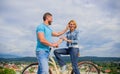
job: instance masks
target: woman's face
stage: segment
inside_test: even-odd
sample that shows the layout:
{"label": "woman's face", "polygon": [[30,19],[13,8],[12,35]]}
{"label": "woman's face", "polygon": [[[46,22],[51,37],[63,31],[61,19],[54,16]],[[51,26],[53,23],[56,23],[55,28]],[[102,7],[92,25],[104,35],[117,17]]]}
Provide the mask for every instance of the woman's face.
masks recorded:
{"label": "woman's face", "polygon": [[76,25],[72,22],[69,24],[69,27],[71,31],[75,30]]}

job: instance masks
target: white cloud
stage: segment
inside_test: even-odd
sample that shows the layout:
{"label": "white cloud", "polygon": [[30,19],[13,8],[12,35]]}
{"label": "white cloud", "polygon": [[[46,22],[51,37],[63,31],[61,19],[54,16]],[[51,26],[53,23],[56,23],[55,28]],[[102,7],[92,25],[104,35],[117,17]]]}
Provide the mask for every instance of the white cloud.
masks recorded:
{"label": "white cloud", "polygon": [[[87,50],[85,50],[83,51],[82,49],[83,53],[81,53],[81,56],[87,56],[85,55],[89,56],[89,55],[96,56],[105,57],[103,56],[110,57],[120,57],[119,51],[120,52],[119,48],[115,47],[114,46],[115,42],[111,42],[107,43],[102,45],[103,46],[94,47],[94,46],[91,48]],[[116,53],[116,51],[117,51],[117,52]],[[88,54],[88,53],[89,53],[90,54]]]}
{"label": "white cloud", "polygon": [[[118,49],[115,51],[113,51],[117,53],[113,55],[111,55],[111,51],[106,54],[107,51],[109,51],[113,48],[115,48],[113,44],[120,43],[120,41],[119,36],[120,38],[119,31],[120,31],[119,27],[120,22],[119,21],[119,9],[120,5],[119,4],[119,0],[116,1],[112,0],[111,1],[107,0],[98,1],[94,0],[70,0],[48,1],[42,0],[44,1],[35,0],[37,1],[33,1],[25,0],[27,1],[21,0],[17,0],[7,1],[3,0],[2,4],[0,4],[2,7],[2,8],[0,12],[0,42],[0,49],[1,53],[7,53],[7,52],[9,49],[11,54],[12,53],[17,54],[19,51],[19,55],[28,55],[30,56],[35,55],[36,37],[35,33],[35,29],[38,24],[42,22],[42,15],[46,12],[48,11],[52,13],[54,18],[54,21],[52,27],[54,31],[61,31],[67,24],[69,20],[74,19],[78,24],[80,31],[83,31],[80,33],[81,53],[85,56],[90,55],[101,56],[119,56],[116,51],[120,51]],[[65,43],[61,44],[61,48],[63,46],[64,48]],[[54,41],[58,39],[59,38],[54,38]],[[100,52],[101,52],[101,54],[97,54]]]}

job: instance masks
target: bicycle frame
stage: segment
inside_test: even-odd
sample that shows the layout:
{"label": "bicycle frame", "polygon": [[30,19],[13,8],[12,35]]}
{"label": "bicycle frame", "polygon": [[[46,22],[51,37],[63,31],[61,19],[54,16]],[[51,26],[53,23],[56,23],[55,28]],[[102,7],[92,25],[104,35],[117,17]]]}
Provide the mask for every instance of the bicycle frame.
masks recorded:
{"label": "bicycle frame", "polygon": [[[50,64],[54,67],[56,73],[54,74],[61,74],[60,67],[57,67],[57,65],[53,57],[49,57],[50,60],[49,63]],[[67,70],[69,74],[71,71]],[[63,72],[64,74],[66,73],[64,72]]]}
{"label": "bicycle frame", "polygon": [[[54,60],[53,56],[49,56],[49,62],[48,62],[50,65],[52,65],[52,67],[53,69],[49,68],[49,72],[50,74],[74,74],[74,71],[72,70],[72,67],[71,64],[69,66],[67,66],[67,69],[64,72],[61,72],[60,66],[57,65],[56,61]],[[100,71],[98,68],[95,64],[89,61],[83,61],[78,63],[79,69],[82,69],[80,68],[83,65],[84,66],[84,64],[89,66],[88,66],[90,69],[88,70],[89,71],[91,72],[91,68],[90,68],[91,66],[94,67],[96,69],[96,74],[100,74]],[[37,63],[33,63],[27,66],[23,69],[22,74],[24,74],[24,72],[29,68],[33,66],[37,66],[38,65],[38,62]],[[53,70],[53,69],[55,69]],[[53,50],[53,49],[52,49]],[[87,70],[87,69],[86,69]],[[88,72],[89,73],[89,72]],[[91,73],[90,74],[91,74]]]}
{"label": "bicycle frame", "polygon": [[52,65],[53,65],[54,69],[55,67],[56,74],[60,74],[60,72],[57,67],[57,65],[54,59],[52,58],[54,57],[49,57],[50,60],[52,60],[48,62]]}

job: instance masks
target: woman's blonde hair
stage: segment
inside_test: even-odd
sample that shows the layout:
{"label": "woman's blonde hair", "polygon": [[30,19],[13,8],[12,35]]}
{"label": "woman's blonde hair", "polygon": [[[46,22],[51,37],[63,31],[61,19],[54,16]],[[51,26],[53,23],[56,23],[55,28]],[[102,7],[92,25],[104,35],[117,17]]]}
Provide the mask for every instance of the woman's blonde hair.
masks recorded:
{"label": "woman's blonde hair", "polygon": [[71,22],[75,25],[75,30],[77,27],[77,25],[75,20],[70,20],[68,24],[72,23]]}

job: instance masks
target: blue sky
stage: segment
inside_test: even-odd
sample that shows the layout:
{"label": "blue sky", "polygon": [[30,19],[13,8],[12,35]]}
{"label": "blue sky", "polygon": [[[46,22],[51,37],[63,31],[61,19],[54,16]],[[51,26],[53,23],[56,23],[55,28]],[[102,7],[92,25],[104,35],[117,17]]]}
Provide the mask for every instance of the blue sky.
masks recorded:
{"label": "blue sky", "polygon": [[[11,54],[22,56],[35,56],[36,39],[36,35],[35,30],[36,30],[36,26],[43,22],[42,17],[45,12],[51,12],[53,15],[53,22],[51,26],[52,30],[58,32],[62,30],[67,25],[68,21],[72,19],[76,20],[77,24],[78,24],[78,28],[81,32],[80,33],[80,52],[81,56],[91,56],[110,57],[120,57],[120,30],[120,0],[0,0],[0,53]],[[64,42],[59,46],[61,47],[65,47],[65,42]],[[54,42],[59,39],[54,37],[53,37],[53,42]]]}

